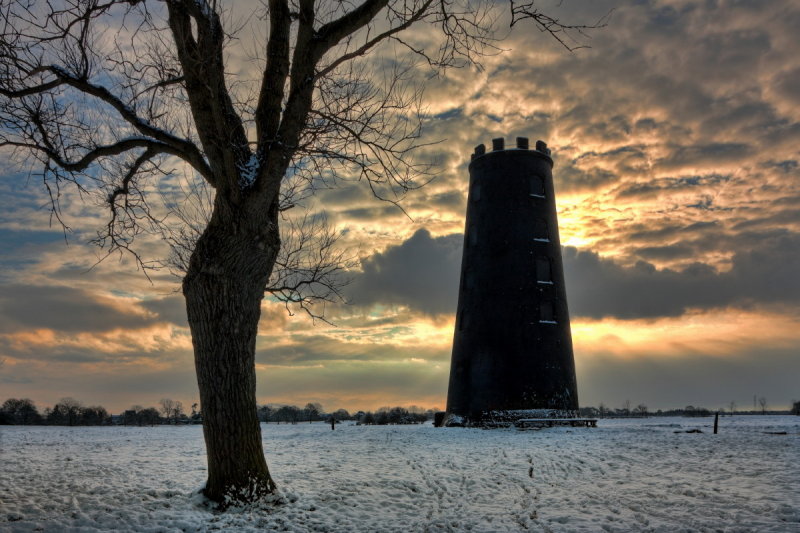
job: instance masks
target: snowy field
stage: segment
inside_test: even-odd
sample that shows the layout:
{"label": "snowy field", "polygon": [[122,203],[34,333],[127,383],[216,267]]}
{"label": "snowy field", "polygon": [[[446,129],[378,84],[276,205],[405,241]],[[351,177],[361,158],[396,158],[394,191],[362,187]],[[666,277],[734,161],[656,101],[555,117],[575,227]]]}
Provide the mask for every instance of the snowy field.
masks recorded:
{"label": "snowy field", "polygon": [[[0,427],[0,531],[22,532],[119,531],[171,532],[176,531],[471,531],[800,532],[800,417],[734,417],[720,418],[720,434],[712,435],[713,419],[659,418],[628,420],[601,420],[597,429],[487,430],[414,426],[363,427],[342,424],[333,432],[326,424],[262,425],[269,465],[287,503],[239,509],[220,514],[209,511],[196,494],[206,475],[201,427],[104,428]],[[703,433],[685,433],[696,427]]]}

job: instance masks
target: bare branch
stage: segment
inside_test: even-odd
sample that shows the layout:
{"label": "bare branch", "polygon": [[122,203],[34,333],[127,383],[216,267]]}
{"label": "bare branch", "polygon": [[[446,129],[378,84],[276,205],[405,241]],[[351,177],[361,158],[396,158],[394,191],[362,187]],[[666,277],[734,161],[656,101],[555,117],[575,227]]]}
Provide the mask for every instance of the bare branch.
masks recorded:
{"label": "bare branch", "polygon": [[428,8],[432,4],[433,0],[428,0],[406,20],[401,24],[383,32],[375,37],[369,40],[355,50],[344,54],[332,62],[323,69],[317,73],[316,77],[319,78],[327,75],[340,65],[345,62],[366,54],[373,48],[380,43],[407,29],[412,25],[422,19],[427,13]]}
{"label": "bare branch", "polygon": [[548,34],[558,42],[566,49],[571,52],[589,46],[582,44],[575,34],[585,38],[588,30],[598,29],[606,27],[612,12],[608,12],[595,23],[587,25],[579,24],[568,24],[543,12],[535,4],[535,0],[529,0],[522,2],[510,0],[511,21],[509,26],[514,27],[519,22],[530,20],[534,22],[540,31]]}
{"label": "bare branch", "polygon": [[286,219],[281,239],[283,244],[267,287],[266,292],[286,306],[287,311],[292,314],[292,308],[297,307],[313,318],[325,321],[325,304],[330,303],[342,303],[346,300],[341,290],[351,282],[346,271],[357,266],[357,261],[336,245],[340,235],[330,228],[324,215],[311,216],[307,213],[298,219]]}
{"label": "bare branch", "polygon": [[318,60],[326,51],[335,45],[342,39],[347,36],[353,34],[372,21],[379,12],[389,4],[389,0],[365,0],[362,4],[338,19],[322,26],[317,32],[318,44],[315,51],[316,53],[313,57]]}
{"label": "bare branch", "polygon": [[[121,117],[141,133],[157,141],[171,153],[184,159],[213,184],[213,176],[201,153],[194,144],[184,139],[179,138],[161,129],[154,127],[141,118],[128,106],[106,88],[72,76],[62,68],[52,65],[38,67],[27,73],[27,78],[44,73],[49,73],[55,76],[54,80],[34,86],[16,90],[1,88],[0,93],[10,99],[17,99],[33,95],[40,94],[64,85],[72,87],[84,94],[93,96],[106,103],[118,111]],[[142,146],[138,144],[131,147]],[[115,153],[122,153],[123,150]]]}
{"label": "bare branch", "polygon": [[86,169],[99,158],[114,156],[138,148],[147,148],[155,153],[174,153],[170,146],[145,138],[129,138],[113,144],[98,146],[84,153],[81,158],[75,161],[66,160],[45,141],[44,145],[14,141],[0,141],[0,146],[12,146],[18,148],[25,148],[43,153],[47,158],[66,172],[78,172]]}
{"label": "bare branch", "polygon": [[258,142],[262,144],[273,141],[280,121],[281,107],[283,102],[284,88],[289,71],[289,65],[290,43],[289,43],[291,19],[287,0],[270,0],[270,27],[269,40],[267,46],[267,62],[264,72],[255,115]]}
{"label": "bare branch", "polygon": [[[238,198],[241,187],[240,179],[242,170],[248,166],[252,155],[242,120],[235,111],[230,94],[225,83],[223,48],[225,35],[218,12],[205,0],[168,0],[169,23],[182,67],[186,90],[194,122],[209,161],[212,172],[216,179],[215,187],[223,186],[233,198]],[[193,26],[196,30],[196,39],[193,31]]]}

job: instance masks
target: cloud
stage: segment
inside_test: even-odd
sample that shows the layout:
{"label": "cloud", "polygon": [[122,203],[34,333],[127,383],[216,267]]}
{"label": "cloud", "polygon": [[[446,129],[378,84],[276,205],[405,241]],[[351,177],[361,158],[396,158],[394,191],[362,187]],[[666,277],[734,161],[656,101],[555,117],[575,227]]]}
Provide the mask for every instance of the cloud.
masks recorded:
{"label": "cloud", "polygon": [[[563,250],[569,304],[571,316],[596,318],[613,317],[628,319],[678,316],[690,309],[709,309],[731,306],[744,307],[781,304],[796,307],[800,300],[800,280],[797,275],[800,270],[800,235],[792,234],[773,239],[768,245],[752,250],[738,252],[733,256],[731,270],[723,272],[703,263],[695,263],[682,270],[658,269],[650,263],[640,261],[632,266],[622,266],[593,252],[568,247]],[[684,253],[665,247],[649,251],[656,254]]]}
{"label": "cloud", "polygon": [[0,298],[0,334],[27,329],[43,328],[66,332],[100,332],[122,327],[134,329],[153,324],[155,320],[139,308],[136,302],[115,300],[81,289],[60,286],[4,285]]}
{"label": "cloud", "polygon": [[18,360],[56,362],[107,364],[127,364],[131,363],[152,364],[166,364],[178,355],[191,349],[191,340],[186,330],[163,325],[155,325],[150,327],[134,329],[127,327],[122,327],[104,332],[62,332],[46,329],[39,329],[0,335],[0,354]]}
{"label": "cloud", "polygon": [[667,177],[646,182],[634,183],[620,188],[617,192],[617,199],[634,198],[643,199],[654,198],[658,198],[660,194],[666,193],[691,191],[698,188],[706,190],[713,189],[725,184],[730,181],[730,176],[712,175],[701,176],[699,175],[691,175],[693,176]]}
{"label": "cloud", "polygon": [[[371,338],[357,340],[358,334],[349,335],[341,339],[331,335],[316,334],[292,335],[290,342],[274,337],[263,337],[259,339],[259,349],[257,349],[256,361],[261,364],[295,366],[340,361],[399,361],[413,359],[442,362],[450,358],[450,346],[415,343],[402,344],[393,342],[390,335],[376,335]],[[387,329],[407,329],[406,334],[414,330],[399,326],[393,326]]]}
{"label": "cloud", "polygon": [[363,260],[361,264],[362,272],[355,276],[352,284],[348,289],[348,295],[352,305],[365,306],[379,304],[406,305],[427,314],[453,313],[453,301],[457,295],[463,236],[456,234],[433,238],[427,230],[421,229],[400,245],[390,247]]}
{"label": "cloud", "polygon": [[[753,235],[745,241],[753,248],[734,253],[729,271],[721,271],[713,266],[696,261],[681,269],[660,268],[642,259],[628,266],[594,252],[568,247],[562,249],[571,316],[577,317],[637,319],[682,315],[690,309],[709,309],[732,306],[749,307],[756,305],[797,305],[800,299],[800,235],[783,232]],[[407,306],[422,313],[455,313],[463,236],[458,234],[434,238],[422,229],[400,245],[391,247],[362,261],[363,272],[355,276],[351,296],[355,305]],[[652,257],[692,257],[692,247],[678,244],[656,247],[641,246],[637,253]],[[688,229],[689,232],[715,228],[715,224],[702,224]],[[673,228],[668,232],[662,229],[659,236],[664,237],[679,231]]]}
{"label": "cloud", "polygon": [[188,327],[185,301],[182,295],[176,295],[163,298],[147,300],[142,301],[141,306],[157,315],[160,320],[184,327]]}
{"label": "cloud", "polygon": [[657,169],[671,170],[676,169],[716,166],[722,164],[738,163],[750,159],[754,151],[753,146],[742,143],[712,143],[703,145],[694,144],[689,146],[677,146],[671,149],[671,153],[660,160],[655,165]]}
{"label": "cloud", "polygon": [[778,73],[773,80],[773,88],[778,95],[785,100],[787,104],[800,108],[800,67]]}

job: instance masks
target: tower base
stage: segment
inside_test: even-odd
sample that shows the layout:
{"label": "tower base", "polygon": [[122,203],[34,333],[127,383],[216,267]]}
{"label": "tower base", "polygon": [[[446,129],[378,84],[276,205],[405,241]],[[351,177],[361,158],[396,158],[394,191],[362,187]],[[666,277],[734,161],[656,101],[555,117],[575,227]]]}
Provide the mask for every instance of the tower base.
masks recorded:
{"label": "tower base", "polygon": [[552,420],[573,419],[578,416],[577,410],[555,409],[522,409],[518,410],[500,410],[486,411],[477,416],[469,417],[446,413],[442,425],[446,427],[469,427],[492,428],[519,426],[520,421],[528,419]]}

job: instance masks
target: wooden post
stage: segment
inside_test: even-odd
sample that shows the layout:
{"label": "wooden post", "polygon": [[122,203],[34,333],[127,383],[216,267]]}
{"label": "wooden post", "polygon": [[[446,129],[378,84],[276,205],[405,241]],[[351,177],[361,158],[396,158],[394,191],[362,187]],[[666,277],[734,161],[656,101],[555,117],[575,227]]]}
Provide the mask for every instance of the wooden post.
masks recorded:
{"label": "wooden post", "polygon": [[714,426],[713,433],[716,434],[718,433],[718,428],[719,412],[717,412],[716,414],[715,412]]}
{"label": "wooden post", "polygon": [[331,429],[334,430],[335,430],[335,417],[331,416]]}

